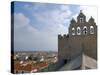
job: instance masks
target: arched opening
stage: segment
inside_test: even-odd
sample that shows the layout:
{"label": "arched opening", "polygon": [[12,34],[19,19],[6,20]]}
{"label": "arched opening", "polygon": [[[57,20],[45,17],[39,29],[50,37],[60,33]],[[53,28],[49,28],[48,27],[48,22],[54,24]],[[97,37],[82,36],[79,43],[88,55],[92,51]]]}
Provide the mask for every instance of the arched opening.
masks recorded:
{"label": "arched opening", "polygon": [[72,35],[75,35],[75,28],[72,28]]}
{"label": "arched opening", "polygon": [[83,23],[84,22],[82,17],[81,19],[80,17],[80,23]]}
{"label": "arched opening", "polygon": [[92,26],[90,26],[90,34],[94,34],[94,27]]}
{"label": "arched opening", "polygon": [[68,59],[64,60],[64,64],[65,64],[69,61],[66,60]]}
{"label": "arched opening", "polygon": [[77,35],[81,35],[81,31],[80,27],[77,27]]}
{"label": "arched opening", "polygon": [[87,33],[87,27],[85,25],[83,29],[83,34],[86,35]]}

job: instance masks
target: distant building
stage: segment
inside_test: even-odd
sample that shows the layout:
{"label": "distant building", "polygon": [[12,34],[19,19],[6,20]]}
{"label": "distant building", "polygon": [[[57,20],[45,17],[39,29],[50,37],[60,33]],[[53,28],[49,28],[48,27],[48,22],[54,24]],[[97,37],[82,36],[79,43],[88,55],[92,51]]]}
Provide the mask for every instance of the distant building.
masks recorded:
{"label": "distant building", "polygon": [[40,61],[41,62],[45,61],[44,60],[44,57],[42,55]]}
{"label": "distant building", "polygon": [[26,62],[20,61],[22,62],[16,62],[18,63],[14,64],[14,73],[18,74],[21,73],[32,73],[41,71],[43,69],[48,67],[48,63],[44,62],[34,63],[34,64],[31,62]]}
{"label": "distant building", "polygon": [[[70,62],[77,58],[79,56],[80,56],[82,60],[78,59],[80,60],[76,59],[79,61],[81,61],[77,67],[82,66],[82,62],[84,59],[82,57],[83,53],[84,54],[89,57],[95,60],[96,62],[97,60],[97,26],[93,17],[91,16],[89,20],[87,21],[86,22],[86,17],[81,10],[79,14],[77,17],[77,21],[76,22],[74,18],[72,18],[72,20],[70,22],[69,28],[69,32],[66,36],[66,34],[62,36],[63,35],[58,35],[58,55],[59,61],[63,61],[67,63],[68,62]],[[73,64],[75,65],[74,62]]]}
{"label": "distant building", "polygon": [[38,71],[38,68],[37,67],[33,67],[33,65],[29,63],[16,63],[14,66],[14,73],[18,74],[21,73],[29,73],[33,72]]}

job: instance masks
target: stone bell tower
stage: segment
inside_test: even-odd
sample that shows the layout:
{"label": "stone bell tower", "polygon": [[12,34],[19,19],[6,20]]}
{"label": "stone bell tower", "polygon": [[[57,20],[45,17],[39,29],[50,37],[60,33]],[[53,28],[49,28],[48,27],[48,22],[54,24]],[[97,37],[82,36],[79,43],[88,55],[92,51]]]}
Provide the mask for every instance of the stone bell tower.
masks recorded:
{"label": "stone bell tower", "polygon": [[71,19],[69,27],[69,31],[68,34],[64,34],[62,37],[62,35],[58,35],[58,54],[59,58],[66,60],[72,59],[77,56],[81,53],[85,53],[86,55],[91,57],[95,59],[97,59],[97,26],[93,17],[91,16],[89,20],[87,22],[86,17],[82,11],[81,9],[77,17],[77,20],[76,20],[73,18]]}

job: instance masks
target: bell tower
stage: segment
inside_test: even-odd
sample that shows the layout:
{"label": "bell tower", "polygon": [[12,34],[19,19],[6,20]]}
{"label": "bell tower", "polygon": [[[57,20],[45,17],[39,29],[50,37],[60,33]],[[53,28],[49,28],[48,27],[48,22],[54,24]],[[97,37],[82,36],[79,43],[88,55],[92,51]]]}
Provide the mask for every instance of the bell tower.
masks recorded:
{"label": "bell tower", "polygon": [[86,17],[82,12],[82,10],[80,10],[80,12],[78,16],[77,17],[77,23],[85,23],[86,21]]}

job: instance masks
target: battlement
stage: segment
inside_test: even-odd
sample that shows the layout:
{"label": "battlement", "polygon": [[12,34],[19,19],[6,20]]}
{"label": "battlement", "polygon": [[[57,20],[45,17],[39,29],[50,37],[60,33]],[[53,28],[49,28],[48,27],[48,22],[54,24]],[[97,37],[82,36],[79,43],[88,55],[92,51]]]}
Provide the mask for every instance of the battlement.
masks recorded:
{"label": "battlement", "polygon": [[62,39],[69,38],[69,34],[65,35],[67,34],[62,34],[64,35],[59,34],[58,37],[58,39]]}

